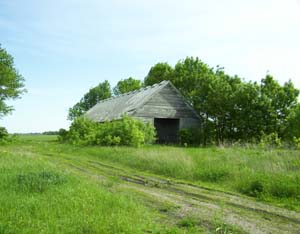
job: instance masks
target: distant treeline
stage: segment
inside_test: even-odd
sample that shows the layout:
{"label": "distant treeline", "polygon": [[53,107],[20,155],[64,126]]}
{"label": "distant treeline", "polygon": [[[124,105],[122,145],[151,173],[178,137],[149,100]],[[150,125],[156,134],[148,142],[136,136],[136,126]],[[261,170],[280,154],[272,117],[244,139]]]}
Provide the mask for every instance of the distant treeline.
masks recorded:
{"label": "distant treeline", "polygon": [[247,81],[236,75],[232,76],[226,73],[222,67],[210,67],[197,58],[192,57],[188,57],[183,60],[181,60],[173,67],[166,63],[158,63],[152,67],[143,82],[130,77],[130,78],[119,81],[116,87],[111,88],[108,80],[89,90],[79,102],[69,109],[69,114],[68,118],[72,120],[81,115],[100,100],[107,98],[113,95],[117,95],[166,80],[170,80],[199,114],[202,124],[202,128],[198,130],[197,138],[193,136],[195,143],[205,144],[222,144],[226,142],[250,142],[257,143],[264,140],[277,142],[282,141],[299,143],[300,135],[300,105],[298,101],[299,91],[290,80],[282,85],[268,73],[260,82]]}
{"label": "distant treeline", "polygon": [[41,134],[45,135],[58,135],[59,132],[57,131],[46,131]]}

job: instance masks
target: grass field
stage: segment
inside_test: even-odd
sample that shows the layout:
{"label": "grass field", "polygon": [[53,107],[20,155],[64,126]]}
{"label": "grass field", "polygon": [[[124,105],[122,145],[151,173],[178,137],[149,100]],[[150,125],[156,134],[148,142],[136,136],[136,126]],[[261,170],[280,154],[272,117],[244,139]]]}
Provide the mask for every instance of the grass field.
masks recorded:
{"label": "grass field", "polygon": [[19,141],[10,145],[0,146],[0,234],[13,233],[266,233],[284,233],[283,230],[291,231],[286,233],[297,233],[300,229],[300,151],[269,150],[234,148],[183,148],[167,146],[149,146],[140,148],[120,147],[79,147],[57,143],[55,136],[37,136],[21,136]]}

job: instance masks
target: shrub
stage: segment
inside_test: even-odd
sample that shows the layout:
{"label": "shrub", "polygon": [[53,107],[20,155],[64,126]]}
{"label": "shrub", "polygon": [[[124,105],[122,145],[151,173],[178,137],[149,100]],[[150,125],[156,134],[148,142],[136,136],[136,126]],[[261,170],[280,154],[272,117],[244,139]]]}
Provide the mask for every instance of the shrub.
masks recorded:
{"label": "shrub", "polygon": [[187,146],[188,145],[199,145],[201,140],[201,134],[200,129],[192,128],[184,128],[179,131],[179,134],[180,144]]}
{"label": "shrub", "polygon": [[1,127],[0,128],[0,144],[5,144],[10,143],[16,141],[17,137],[17,135],[16,134],[10,135],[9,134],[7,130],[5,129],[7,128]]}
{"label": "shrub", "polygon": [[67,139],[67,135],[68,131],[62,128],[60,130],[59,128],[58,135],[58,140],[62,142],[65,142]]}
{"label": "shrub", "polygon": [[82,117],[75,119],[71,125],[69,131],[64,130],[60,130],[59,135],[59,140],[63,142],[68,142],[72,144],[79,145],[106,145],[104,146],[121,145],[135,146],[137,147],[146,144],[153,143],[155,139],[155,130],[153,125],[149,123],[144,123],[138,120],[125,116],[122,119],[114,121],[101,123],[97,123]]}
{"label": "shrub", "polygon": [[294,137],[293,138],[293,144],[294,148],[299,149],[300,149],[300,138]]}
{"label": "shrub", "polygon": [[9,135],[7,131],[4,127],[0,127],[0,139],[3,139],[8,138]]}
{"label": "shrub", "polygon": [[281,138],[279,138],[277,133],[273,133],[266,135],[267,134],[262,134],[259,145],[263,148],[267,147],[268,148],[278,148],[282,146]]}

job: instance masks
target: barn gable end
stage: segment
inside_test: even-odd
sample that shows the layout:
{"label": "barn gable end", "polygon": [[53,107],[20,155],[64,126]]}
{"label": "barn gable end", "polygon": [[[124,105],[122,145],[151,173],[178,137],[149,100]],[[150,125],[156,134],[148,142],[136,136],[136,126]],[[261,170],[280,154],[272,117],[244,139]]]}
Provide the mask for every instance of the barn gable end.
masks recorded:
{"label": "barn gable end", "polygon": [[163,87],[163,88],[158,91],[147,101],[142,105],[144,106],[139,107],[133,115],[139,117],[148,117],[152,118],[154,116],[158,118],[194,118],[198,119],[197,115],[193,109],[184,99],[178,92],[174,86],[170,82]]}

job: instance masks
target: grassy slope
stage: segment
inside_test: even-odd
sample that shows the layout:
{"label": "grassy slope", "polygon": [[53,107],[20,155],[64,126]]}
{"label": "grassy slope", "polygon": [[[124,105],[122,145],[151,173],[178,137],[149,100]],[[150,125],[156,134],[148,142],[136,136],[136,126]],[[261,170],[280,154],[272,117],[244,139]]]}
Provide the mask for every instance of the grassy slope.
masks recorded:
{"label": "grassy slope", "polygon": [[157,221],[157,217],[163,218],[156,211],[139,202],[137,194],[120,190],[117,194],[111,190],[111,182],[100,183],[85,177],[78,173],[71,172],[56,160],[62,158],[75,162],[82,159],[108,163],[128,170],[139,171],[145,174],[150,173],[229,191],[248,193],[255,195],[262,199],[290,209],[299,210],[299,175],[300,163],[299,151],[270,151],[235,149],[206,149],[166,147],[155,146],[136,149],[124,147],[75,147],[56,143],[53,136],[24,136],[22,142],[14,145],[0,147],[0,172],[2,180],[0,182],[0,233],[145,233],[191,233],[200,231],[194,228],[193,221],[190,217],[185,218],[177,225],[171,224],[163,228]]}

